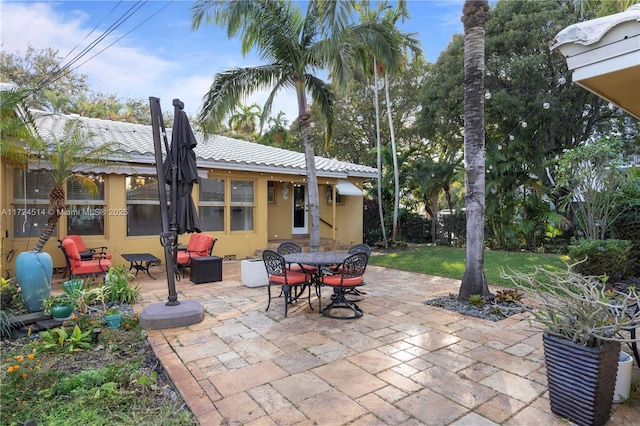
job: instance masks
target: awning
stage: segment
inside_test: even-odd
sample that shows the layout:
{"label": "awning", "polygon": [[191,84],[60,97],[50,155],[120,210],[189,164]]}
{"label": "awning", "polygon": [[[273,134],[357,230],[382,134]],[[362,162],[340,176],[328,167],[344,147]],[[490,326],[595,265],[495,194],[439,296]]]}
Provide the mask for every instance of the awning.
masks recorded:
{"label": "awning", "polygon": [[336,190],[339,195],[348,196],[363,196],[361,189],[346,180],[339,180],[336,186],[335,185]]}

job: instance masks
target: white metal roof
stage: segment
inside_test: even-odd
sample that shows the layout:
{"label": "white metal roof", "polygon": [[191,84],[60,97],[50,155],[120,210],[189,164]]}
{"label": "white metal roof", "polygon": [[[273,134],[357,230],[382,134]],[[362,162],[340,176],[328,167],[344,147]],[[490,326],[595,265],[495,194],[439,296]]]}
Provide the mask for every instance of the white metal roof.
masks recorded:
{"label": "white metal roof", "polygon": [[[237,139],[216,135],[205,140],[202,134],[194,131],[198,144],[194,150],[196,154],[198,169],[219,169],[302,175],[306,175],[305,154]],[[46,140],[55,137],[61,137],[66,123],[71,119],[79,120],[86,131],[92,135],[92,141],[96,146],[111,141],[122,145],[133,163],[155,165],[152,126],[82,117],[75,115],[53,114],[35,110],[30,110],[35,117],[39,134]],[[372,178],[377,175],[377,170],[371,167],[315,156],[317,177],[332,177],[336,178],[357,177]],[[166,128],[168,141],[171,141],[171,124]]]}

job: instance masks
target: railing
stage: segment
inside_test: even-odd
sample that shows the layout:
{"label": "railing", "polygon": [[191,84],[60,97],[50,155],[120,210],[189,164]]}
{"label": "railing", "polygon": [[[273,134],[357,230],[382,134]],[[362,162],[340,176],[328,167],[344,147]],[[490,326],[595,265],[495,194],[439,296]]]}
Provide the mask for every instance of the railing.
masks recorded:
{"label": "railing", "polygon": [[[323,223],[327,225],[333,229],[333,225],[329,222],[325,220],[320,217],[319,219],[321,223]],[[337,228],[336,229],[337,231]]]}

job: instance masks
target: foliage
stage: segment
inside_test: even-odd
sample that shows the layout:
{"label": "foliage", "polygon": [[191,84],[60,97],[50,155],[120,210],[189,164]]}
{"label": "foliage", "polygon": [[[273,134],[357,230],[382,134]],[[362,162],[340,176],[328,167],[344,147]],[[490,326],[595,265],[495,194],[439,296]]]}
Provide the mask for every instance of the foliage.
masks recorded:
{"label": "foliage", "polygon": [[65,306],[72,304],[76,305],[74,301],[67,293],[61,293],[63,294],[49,296],[44,299],[42,303],[42,307],[45,314],[51,315],[51,307],[56,305]]}
{"label": "foliage", "polygon": [[52,349],[61,351],[66,349],[68,346],[68,352],[76,352],[88,349],[91,345],[91,338],[92,330],[82,332],[79,326],[75,325],[71,334],[70,335],[65,327],[61,327],[41,332],[40,337],[43,342],[42,350],[47,350]]}
{"label": "foliage", "polygon": [[9,312],[0,309],[0,338],[10,337],[12,333],[12,327],[11,325],[13,316]]}
{"label": "foliage", "polygon": [[[38,424],[134,425],[145,424],[160,426],[197,425],[195,418],[186,407],[183,399],[172,387],[170,380],[159,365],[134,315],[128,329],[102,329],[90,350],[73,352],[43,349],[46,343],[40,338],[13,341],[9,344],[3,342],[0,375],[2,390],[0,394],[0,423],[8,425],[22,424],[31,419]],[[95,319],[86,315],[67,322],[83,329],[93,329]]]}
{"label": "foliage", "polygon": [[617,137],[605,136],[596,141],[582,144],[574,148],[566,150],[554,163],[555,167],[554,173],[557,191],[562,193],[560,208],[567,210],[573,205],[578,226],[584,237],[596,240],[606,238],[609,228],[622,211],[620,206],[624,196],[625,174],[621,169],[620,154],[623,144]]}
{"label": "foliage", "polygon": [[116,308],[112,307],[110,308],[108,308],[104,313],[105,316],[114,316],[121,315],[121,311]]}
{"label": "foliage", "polygon": [[[437,246],[426,246],[410,247],[406,250],[392,253],[384,253],[370,257],[369,264],[437,276],[461,279],[465,268],[465,250],[460,248]],[[501,277],[500,270],[507,265],[511,268],[526,272],[533,272],[536,266],[541,266],[556,271],[561,269],[565,266],[565,262],[569,260],[567,256],[552,254],[545,254],[521,252],[485,251],[485,267],[487,280],[490,284],[505,287],[512,287],[511,282]]]}
{"label": "foliage", "polygon": [[630,254],[631,250],[631,241],[611,239],[603,240],[597,240],[583,239],[574,244],[569,246],[569,255],[572,262],[575,262],[575,271],[584,275],[599,276],[608,275],[612,281],[617,281],[623,279],[628,278],[631,271],[632,266]]}
{"label": "foliage", "polygon": [[522,300],[523,294],[516,289],[507,288],[507,289],[498,290],[495,295],[496,301],[502,303],[513,303],[518,302]]}
{"label": "foliage", "polygon": [[596,347],[606,341],[629,341],[629,337],[622,334],[623,331],[640,326],[640,310],[634,310],[640,297],[633,287],[626,292],[606,290],[605,281],[598,277],[586,276],[572,271],[572,265],[565,270],[550,271],[537,265],[533,273],[525,273],[510,269],[509,273],[502,271],[502,276],[512,282],[515,287],[523,290],[533,298],[531,307],[525,306],[533,314],[536,321],[546,328],[549,334],[564,338],[585,346]]}
{"label": "foliage", "polygon": [[105,300],[111,302],[119,302],[125,304],[131,304],[136,303],[140,295],[140,287],[138,283],[132,288],[131,283],[135,277],[135,276],[127,270],[126,265],[122,264],[109,268],[105,279],[106,295]]}
{"label": "foliage", "polygon": [[469,296],[468,300],[468,304],[472,306],[476,306],[480,307],[484,306],[486,302],[484,296],[480,294],[474,294]]}
{"label": "foliage", "polygon": [[612,233],[614,238],[624,240],[630,241],[632,245],[629,255],[629,263],[632,269],[630,272],[632,276],[640,276],[640,203],[639,203],[632,206],[627,210],[621,214],[612,226]]}
{"label": "foliage", "polygon": [[[89,76],[69,70],[61,73],[57,71],[63,68],[64,59],[59,56],[59,52],[53,48],[37,49],[30,46],[23,52],[14,52],[0,51],[0,81],[12,83],[29,94],[25,99],[27,107],[55,113],[69,114],[76,113],[86,117],[114,120],[142,124],[151,124],[148,101],[143,99],[119,99],[115,93],[109,95],[97,92],[90,92],[87,81]],[[167,115],[164,122],[172,122],[171,117]]]}

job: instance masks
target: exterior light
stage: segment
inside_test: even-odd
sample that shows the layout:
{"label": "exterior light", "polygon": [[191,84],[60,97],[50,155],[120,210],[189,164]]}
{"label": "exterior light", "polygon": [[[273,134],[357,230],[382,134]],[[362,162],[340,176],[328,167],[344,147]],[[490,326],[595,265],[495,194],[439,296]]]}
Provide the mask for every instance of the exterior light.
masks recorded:
{"label": "exterior light", "polygon": [[544,102],[543,104],[543,108],[546,110],[550,108],[550,104],[548,102]]}
{"label": "exterior light", "polygon": [[491,99],[492,96],[490,92],[488,91],[486,91],[484,96],[487,100]]}

